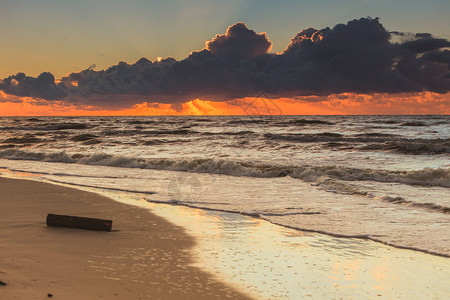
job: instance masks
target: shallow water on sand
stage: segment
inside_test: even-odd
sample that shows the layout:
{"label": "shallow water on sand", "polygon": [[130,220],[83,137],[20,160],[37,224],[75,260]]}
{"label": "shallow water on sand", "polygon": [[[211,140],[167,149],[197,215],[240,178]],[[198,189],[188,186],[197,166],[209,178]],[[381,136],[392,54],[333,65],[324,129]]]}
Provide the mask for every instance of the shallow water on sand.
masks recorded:
{"label": "shallow water on sand", "polygon": [[450,259],[412,251],[394,248],[367,240],[336,238],[324,235],[293,230],[277,226],[265,221],[235,214],[204,211],[198,209],[153,205],[152,211],[167,218],[172,222],[183,226],[200,242],[195,251],[198,259],[198,265],[241,288],[260,298],[271,299],[303,299],[309,297],[313,299],[367,299],[372,298],[407,299],[444,299],[450,296]]}
{"label": "shallow water on sand", "polygon": [[[447,210],[447,204],[450,200],[450,195],[445,187],[432,187],[410,186],[399,183],[380,183],[373,181],[354,181],[350,184],[343,185],[329,178],[319,180],[327,185],[327,189],[288,176],[272,178],[241,177],[218,174],[193,173],[164,170],[143,169],[21,160],[17,161],[0,159],[0,172],[31,172],[51,181],[79,186],[97,187],[104,189],[143,193],[148,201],[158,203],[175,204],[197,208],[239,213],[262,218],[276,224],[287,227],[348,237],[365,237],[392,245],[406,247],[450,256],[450,240],[448,234],[450,227],[450,215]],[[335,190],[347,190],[344,195],[332,191]]]}
{"label": "shallow water on sand", "polygon": [[396,248],[368,240],[353,238],[338,238],[322,234],[305,232],[274,225],[264,220],[238,214],[205,210],[180,206],[152,203],[143,200],[143,194],[123,192],[114,192],[101,189],[88,189],[122,202],[149,208],[154,213],[185,229],[187,233],[195,237],[197,244],[193,251],[197,266],[208,271],[220,279],[248,293],[258,299],[434,299],[447,299],[450,294],[450,259],[410,250]]}
{"label": "shallow water on sand", "polygon": [[[448,299],[450,295],[450,259],[410,250],[396,248],[365,239],[349,238],[338,238],[327,235],[296,230],[275,225],[264,220],[235,213],[221,212],[174,205],[152,203],[145,200],[148,194],[79,186],[63,185],[98,193],[124,203],[149,209],[154,213],[185,229],[187,233],[195,238],[198,244],[191,250],[195,260],[195,265],[209,272],[214,276],[259,299],[436,299]],[[6,176],[42,180],[41,176],[36,174],[11,172]]]}
{"label": "shallow water on sand", "polygon": [[[224,281],[245,291],[259,299],[302,299],[310,297],[316,299],[448,299],[450,295],[450,259],[410,250],[395,248],[365,239],[332,237],[328,235],[301,231],[275,225],[264,220],[235,213],[222,212],[175,205],[148,202],[149,194],[123,191],[114,191],[109,187],[105,188],[81,187],[77,182],[69,186],[102,194],[118,201],[147,208],[177,225],[181,226],[199,242],[193,250],[197,266],[208,271]],[[7,176],[33,176],[36,180],[51,179],[48,175],[13,172],[4,170]]]}

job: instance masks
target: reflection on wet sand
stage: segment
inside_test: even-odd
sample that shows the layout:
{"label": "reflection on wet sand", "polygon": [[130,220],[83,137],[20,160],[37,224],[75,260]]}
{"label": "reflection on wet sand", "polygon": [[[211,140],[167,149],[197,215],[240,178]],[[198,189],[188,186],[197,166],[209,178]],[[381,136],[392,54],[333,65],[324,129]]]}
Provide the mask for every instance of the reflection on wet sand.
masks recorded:
{"label": "reflection on wet sand", "polygon": [[184,207],[155,204],[149,204],[152,211],[187,229],[190,234],[194,235],[198,242],[195,252],[197,257],[197,265],[209,271],[260,298],[273,299],[296,299],[307,297],[328,299],[333,298],[358,299],[366,298],[427,299],[443,299],[450,294],[450,259],[405,249],[398,249],[368,240],[338,238],[325,235],[298,231],[277,226],[262,220],[236,214],[208,211]]}
{"label": "reflection on wet sand", "polygon": [[[314,299],[370,299],[374,298],[401,299],[447,299],[450,294],[450,259],[410,250],[395,248],[368,240],[352,238],[339,238],[321,234],[295,230],[275,225],[263,220],[233,213],[229,213],[146,202],[143,194],[82,187],[78,189],[93,191],[124,203],[149,208],[154,213],[185,229],[198,242],[193,251],[196,258],[195,265],[208,271],[215,276],[259,299],[301,299],[310,297]],[[141,274],[148,271],[148,265],[144,266],[139,262],[143,257],[155,257],[154,249],[150,248],[127,253],[137,262],[133,265],[134,280],[139,280]],[[90,267],[100,271],[121,263],[121,257],[112,256],[102,265],[95,264]],[[112,274],[111,279],[118,278],[119,274]],[[187,253],[179,252],[180,258]]]}

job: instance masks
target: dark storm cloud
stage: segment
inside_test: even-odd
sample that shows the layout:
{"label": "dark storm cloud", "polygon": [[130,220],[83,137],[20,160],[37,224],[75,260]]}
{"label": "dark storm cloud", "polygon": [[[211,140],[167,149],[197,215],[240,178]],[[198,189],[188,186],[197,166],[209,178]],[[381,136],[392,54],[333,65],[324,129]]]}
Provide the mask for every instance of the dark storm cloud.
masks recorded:
{"label": "dark storm cloud", "polygon": [[55,80],[53,75],[49,72],[45,72],[40,74],[37,78],[27,76],[23,73],[19,73],[4,79],[2,83],[0,83],[0,89],[9,94],[16,95],[16,96],[35,97],[51,100],[58,99],[65,97],[67,94],[64,88],[59,87],[55,84]]}
{"label": "dark storm cloud", "polygon": [[[0,88],[8,93],[21,96],[31,96],[50,100],[58,99],[74,103],[84,103],[105,106],[123,106],[144,101],[175,103],[200,98],[211,100],[227,100],[257,95],[263,90],[273,98],[306,95],[326,95],[334,93],[351,92],[359,93],[432,91],[442,93],[448,92],[450,88],[449,72],[450,60],[449,41],[437,38],[428,33],[413,34],[387,31],[377,19],[362,18],[330,28],[319,30],[311,28],[303,30],[296,35],[283,53],[277,54],[269,53],[272,44],[265,33],[259,34],[250,29],[243,23],[238,23],[228,28],[227,32],[206,43],[206,48],[192,53],[181,61],[170,58],[155,62],[144,58],[133,64],[123,62],[101,71],[90,69],[68,75],[57,85],[51,73],[43,73],[36,78],[28,77],[21,73],[7,78],[0,84]],[[403,41],[394,41],[397,36]]]}
{"label": "dark storm cloud", "polygon": [[424,55],[426,60],[442,63],[448,64],[450,70],[450,52],[449,50],[445,50],[443,51],[433,51],[428,53]]}
{"label": "dark storm cloud", "polygon": [[248,29],[244,23],[238,23],[228,28],[226,34],[218,35],[211,41],[207,43],[207,49],[214,55],[235,60],[248,59],[252,59],[260,55],[266,54],[272,45],[265,33],[260,34]]}
{"label": "dark storm cloud", "polygon": [[445,39],[429,38],[424,38],[422,39],[421,39],[404,43],[402,46],[411,51],[415,53],[421,53],[430,51],[446,47],[450,47],[450,42]]}

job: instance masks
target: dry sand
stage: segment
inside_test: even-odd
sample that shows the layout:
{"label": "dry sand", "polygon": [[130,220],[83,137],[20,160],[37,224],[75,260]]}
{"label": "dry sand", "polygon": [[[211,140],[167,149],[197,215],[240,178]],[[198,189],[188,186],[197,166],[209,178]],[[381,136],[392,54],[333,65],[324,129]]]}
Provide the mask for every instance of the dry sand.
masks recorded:
{"label": "dry sand", "polygon": [[[0,178],[0,281],[6,282],[6,286],[0,286],[0,299],[48,299],[48,294],[53,294],[52,299],[223,299],[249,299],[249,297],[215,278],[213,275],[193,266],[190,250],[196,242],[184,230],[153,214],[148,210],[122,204],[96,194],[55,185],[34,181]],[[62,228],[51,228],[44,225],[47,213],[65,214],[109,219],[113,219],[113,232],[100,232]]]}

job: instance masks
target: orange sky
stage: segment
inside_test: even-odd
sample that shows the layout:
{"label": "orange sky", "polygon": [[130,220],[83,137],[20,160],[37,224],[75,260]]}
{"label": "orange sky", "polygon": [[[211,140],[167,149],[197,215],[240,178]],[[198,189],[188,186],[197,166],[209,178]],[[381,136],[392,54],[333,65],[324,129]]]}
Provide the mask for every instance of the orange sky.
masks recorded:
{"label": "orange sky", "polygon": [[428,92],[393,94],[376,94],[372,95],[345,93],[326,96],[309,96],[294,98],[269,99],[259,98],[246,98],[232,101],[216,102],[198,99],[183,103],[177,110],[171,104],[151,103],[144,102],[125,109],[107,110],[91,106],[80,106],[70,105],[60,102],[13,96],[0,91],[0,116],[75,116],[79,115],[96,116],[157,115],[279,115],[324,115],[371,114],[450,114],[450,93],[440,94]]}

